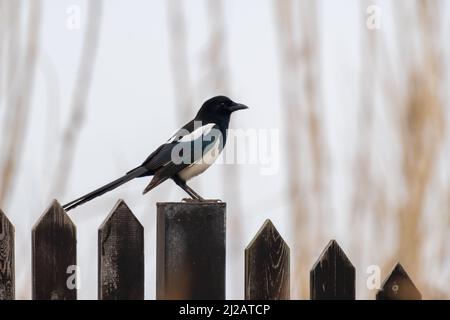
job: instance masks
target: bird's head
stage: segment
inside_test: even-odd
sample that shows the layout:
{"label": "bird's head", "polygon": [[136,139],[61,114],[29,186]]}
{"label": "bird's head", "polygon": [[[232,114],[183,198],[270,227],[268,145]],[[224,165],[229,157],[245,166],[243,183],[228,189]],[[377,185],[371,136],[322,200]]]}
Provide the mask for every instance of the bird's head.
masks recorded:
{"label": "bird's head", "polygon": [[208,120],[213,120],[218,118],[229,119],[230,115],[234,112],[239,110],[248,109],[248,107],[242,104],[234,102],[229,98],[225,96],[216,96],[204,102],[196,117],[197,120],[207,121]]}

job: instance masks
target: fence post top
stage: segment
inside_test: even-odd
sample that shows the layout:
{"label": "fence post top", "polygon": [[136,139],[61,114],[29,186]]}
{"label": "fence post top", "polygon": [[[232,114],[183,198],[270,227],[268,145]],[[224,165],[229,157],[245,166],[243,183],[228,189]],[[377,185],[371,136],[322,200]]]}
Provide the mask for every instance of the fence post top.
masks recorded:
{"label": "fence post top", "polygon": [[143,227],[140,222],[126,203],[123,199],[119,199],[113,208],[105,219],[99,227],[99,230],[103,229],[110,221],[118,216],[121,216],[126,218],[129,220],[133,220],[139,226],[143,228]]}
{"label": "fence post top", "polygon": [[388,284],[388,282],[396,277],[397,277],[409,280],[415,289],[419,292],[418,290],[412,281],[410,277],[403,266],[402,266],[400,262],[397,262],[392,270],[386,278],[381,287],[384,288],[384,286]]}
{"label": "fence post top", "polygon": [[9,221],[9,218],[8,220],[6,213],[5,215],[4,211],[2,211],[1,207],[0,210],[0,217],[1,217]]}
{"label": "fence post top", "polygon": [[161,207],[174,206],[178,206],[176,205],[183,206],[215,206],[226,207],[226,202],[219,202],[211,200],[210,201],[206,200],[205,201],[201,201],[183,202],[157,202],[156,204],[157,208]]}
{"label": "fence post top", "polygon": [[401,277],[410,279],[410,278],[405,269],[401,264],[400,262],[397,262],[389,274],[385,279],[385,280],[382,285],[382,287],[392,278],[396,276],[400,276]]}
{"label": "fence post top", "polygon": [[333,240],[330,240],[321,253],[320,256],[321,257],[327,253],[327,252],[332,251],[336,251],[334,252],[341,251],[345,255],[344,251],[343,250],[335,239],[331,239]]}
{"label": "fence post top", "polygon": [[75,225],[66,212],[60,204],[56,199],[54,199],[44,212],[41,215],[33,226],[32,230],[34,231],[38,226],[46,220],[50,219],[52,216],[60,219],[71,226],[71,227],[75,228]]}
{"label": "fence post top", "polygon": [[272,228],[276,229],[273,223],[270,219],[266,219],[263,224],[261,228],[261,229],[268,228]]}
{"label": "fence post top", "polygon": [[401,273],[405,275],[407,275],[407,274],[403,266],[402,266],[400,262],[397,262],[391,272],[391,274],[394,273]]}
{"label": "fence post top", "polygon": [[403,267],[399,262],[397,262],[390,274],[386,278],[382,284],[380,289],[376,294],[376,299],[379,300],[399,300],[397,299],[406,300],[421,300],[422,296],[420,292],[415,285]]}
{"label": "fence post top", "polygon": [[[10,226],[10,227],[13,231],[15,230],[14,226],[8,218],[6,214],[0,209],[0,223],[4,222],[5,223]],[[2,232],[0,232],[0,239],[1,241]],[[4,230],[1,227],[0,225],[0,230]]]}
{"label": "fence post top", "polygon": [[289,247],[274,225],[272,221],[270,219],[266,219],[260,228],[250,242],[245,249],[246,251],[251,249],[255,244],[258,241],[265,235],[273,234],[274,236],[272,237],[277,238],[281,238],[281,239],[284,243],[286,246],[286,248],[289,252],[290,248]]}
{"label": "fence post top", "polygon": [[340,260],[347,265],[352,267],[354,270],[354,267],[350,260],[347,256],[343,250],[339,245],[335,239],[331,239],[321,253],[319,257],[314,264],[311,270],[312,272],[318,265],[318,264],[325,260],[328,260],[328,256],[332,254],[334,254],[336,258]]}

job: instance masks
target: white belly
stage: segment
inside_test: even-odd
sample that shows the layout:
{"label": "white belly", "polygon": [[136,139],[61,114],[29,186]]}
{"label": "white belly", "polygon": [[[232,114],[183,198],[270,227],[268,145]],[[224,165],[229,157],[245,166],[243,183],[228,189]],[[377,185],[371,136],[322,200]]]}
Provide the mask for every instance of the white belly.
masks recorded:
{"label": "white belly", "polygon": [[218,140],[213,147],[209,151],[205,153],[201,159],[195,162],[188,167],[180,171],[178,175],[182,180],[187,181],[196,176],[202,173],[207,169],[213,164],[220,154],[221,150],[219,148],[220,143]]}

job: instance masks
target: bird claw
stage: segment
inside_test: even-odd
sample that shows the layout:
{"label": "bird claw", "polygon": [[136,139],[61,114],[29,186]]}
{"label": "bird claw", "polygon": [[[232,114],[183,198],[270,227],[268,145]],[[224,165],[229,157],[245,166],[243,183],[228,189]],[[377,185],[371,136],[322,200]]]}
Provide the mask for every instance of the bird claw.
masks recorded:
{"label": "bird claw", "polygon": [[204,200],[202,201],[216,203],[220,203],[223,201],[220,199],[206,199],[208,200]]}
{"label": "bird claw", "polygon": [[183,197],[182,202],[191,203],[202,202],[205,200],[200,199],[188,198],[184,198]]}
{"label": "bird claw", "polygon": [[188,198],[184,198],[183,197],[182,202],[191,203],[201,203],[205,202],[220,203],[223,201],[219,199],[200,199]]}

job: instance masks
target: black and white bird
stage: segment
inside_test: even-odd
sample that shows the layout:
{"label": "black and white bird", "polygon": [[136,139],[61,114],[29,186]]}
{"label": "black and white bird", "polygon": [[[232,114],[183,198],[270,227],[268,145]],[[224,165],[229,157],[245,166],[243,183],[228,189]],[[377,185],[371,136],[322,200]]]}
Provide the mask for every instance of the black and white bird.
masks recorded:
{"label": "black and white bird", "polygon": [[145,194],[170,178],[193,199],[200,201],[205,200],[185,183],[189,180],[202,173],[216,160],[226,144],[228,128],[231,114],[238,110],[249,108],[241,103],[236,103],[224,96],[217,96],[205,101],[194,119],[181,128],[167,141],[150,154],[142,164],[119,178],[63,206],[67,211],[72,209],[110,191],[131,180],[139,177],[154,176],[142,193]]}

